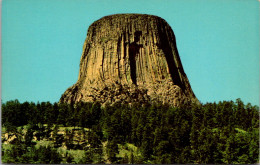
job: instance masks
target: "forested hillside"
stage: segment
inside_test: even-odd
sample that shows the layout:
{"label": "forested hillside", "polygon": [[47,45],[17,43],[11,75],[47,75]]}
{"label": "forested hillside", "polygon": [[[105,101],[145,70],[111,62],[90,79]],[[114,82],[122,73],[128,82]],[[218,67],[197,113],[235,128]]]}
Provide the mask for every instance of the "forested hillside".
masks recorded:
{"label": "forested hillside", "polygon": [[[21,103],[17,100],[7,102],[2,104],[2,162],[7,163],[155,163],[159,164],[164,163],[209,163],[250,164],[259,162],[259,107],[249,104],[245,105],[239,98],[235,102],[231,101],[225,101],[217,103],[208,103],[201,105],[195,105],[177,108],[165,105],[141,105],[137,104],[127,105],[116,104],[112,106],[101,107],[100,103],[80,103],[73,105],[44,102],[40,103],[27,102]],[[81,157],[76,157],[75,152],[82,153]],[[75,137],[82,139],[75,143]],[[9,137],[13,137],[12,141]]]}

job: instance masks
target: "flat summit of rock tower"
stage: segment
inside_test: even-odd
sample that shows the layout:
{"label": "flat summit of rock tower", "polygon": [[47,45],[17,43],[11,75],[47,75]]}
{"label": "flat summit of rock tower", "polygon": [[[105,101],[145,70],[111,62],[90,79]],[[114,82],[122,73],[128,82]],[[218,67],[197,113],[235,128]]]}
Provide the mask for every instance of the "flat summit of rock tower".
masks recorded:
{"label": "flat summit of rock tower", "polygon": [[195,103],[199,103],[191,88],[187,77],[182,66],[176,45],[175,36],[171,28],[165,20],[156,16],[140,14],[117,14],[104,17],[92,23],[88,30],[87,37],[84,43],[82,56],[80,62],[80,68],[78,80],[74,85],[67,89],[60,99],[60,103],[73,103],[81,101],[88,102],[99,102],[103,104],[124,103],[132,103],[137,102],[141,103],[150,102],[160,102],[169,104],[175,106],[179,106],[183,104]]}

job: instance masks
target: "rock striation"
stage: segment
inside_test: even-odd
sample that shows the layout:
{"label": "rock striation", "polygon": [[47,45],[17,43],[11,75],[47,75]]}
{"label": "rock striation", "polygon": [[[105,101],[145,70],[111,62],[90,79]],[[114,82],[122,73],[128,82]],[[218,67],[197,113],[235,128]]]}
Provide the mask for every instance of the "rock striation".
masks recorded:
{"label": "rock striation", "polygon": [[90,102],[99,102],[103,104],[126,103],[130,103],[138,102],[142,103],[149,102],[160,102],[176,106],[188,103],[199,103],[191,88],[187,77],[182,66],[179,55],[177,50],[175,36],[171,28],[165,20],[157,16],[138,14],[117,14],[104,17],[96,21],[89,27],[86,40],[84,41],[83,51],[80,62],[80,68],[78,80],[74,85],[67,89],[60,99],[60,103],[73,103],[81,101]]}

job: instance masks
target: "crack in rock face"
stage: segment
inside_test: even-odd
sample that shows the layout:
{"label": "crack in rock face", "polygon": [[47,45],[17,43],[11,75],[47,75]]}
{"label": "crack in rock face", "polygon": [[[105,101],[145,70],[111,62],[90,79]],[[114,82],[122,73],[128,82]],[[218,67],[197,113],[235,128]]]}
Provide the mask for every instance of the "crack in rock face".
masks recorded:
{"label": "crack in rock face", "polygon": [[74,85],[67,89],[60,99],[60,103],[75,103],[80,101],[89,102],[99,102],[103,104],[126,103],[132,103],[137,102],[141,103],[152,102],[159,102],[176,106],[193,103],[199,103],[191,88],[187,77],[182,66],[179,55],[177,50],[175,36],[171,28],[166,21],[159,17],[150,15],[136,14],[119,14],[104,17],[92,23],[88,30],[87,37],[84,43],[82,56],[80,62],[80,68],[78,80]]}

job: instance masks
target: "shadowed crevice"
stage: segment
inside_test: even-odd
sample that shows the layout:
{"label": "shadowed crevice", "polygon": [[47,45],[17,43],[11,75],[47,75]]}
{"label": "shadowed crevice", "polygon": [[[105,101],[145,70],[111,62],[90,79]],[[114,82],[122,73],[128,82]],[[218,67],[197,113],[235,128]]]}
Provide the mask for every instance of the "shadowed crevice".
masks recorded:
{"label": "shadowed crevice", "polygon": [[179,72],[183,72],[183,68],[182,67],[180,68],[177,67],[175,62],[174,60],[174,56],[178,56],[178,53],[177,48],[175,42],[175,37],[173,33],[172,40],[174,41],[175,47],[175,51],[176,55],[173,55],[172,50],[171,48],[169,39],[166,33],[166,29],[160,27],[165,27],[161,25],[161,21],[158,25],[159,32],[158,30],[160,41],[161,41],[159,46],[162,50],[164,52],[169,69],[169,71],[173,81],[174,81],[174,84],[178,85],[184,92],[185,88],[185,87],[182,82],[180,77]]}
{"label": "shadowed crevice", "polygon": [[144,47],[143,46],[142,44],[137,44],[137,43],[140,39],[140,37],[142,33],[141,31],[137,31],[134,33],[135,39],[134,37],[134,42],[130,43],[129,46],[129,56],[131,76],[132,82],[136,85],[137,85],[136,74],[137,70],[136,72],[136,57],[139,53],[140,48]]}

